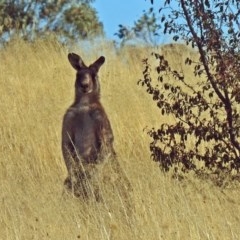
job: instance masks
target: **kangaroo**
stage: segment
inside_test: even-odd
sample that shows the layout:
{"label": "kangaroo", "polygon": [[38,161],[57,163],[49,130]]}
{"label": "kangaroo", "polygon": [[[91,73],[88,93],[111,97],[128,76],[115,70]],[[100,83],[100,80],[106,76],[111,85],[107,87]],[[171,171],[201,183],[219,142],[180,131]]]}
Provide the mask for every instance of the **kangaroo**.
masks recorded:
{"label": "kangaroo", "polygon": [[[114,138],[110,122],[106,113],[100,101],[100,84],[98,78],[98,71],[105,61],[103,56],[99,57],[94,63],[87,67],[80,56],[74,53],[69,53],[68,58],[69,62],[76,71],[75,92],[75,99],[72,105],[67,110],[63,118],[62,135],[62,151],[64,159],[68,172],[68,176],[65,181],[65,185],[68,189],[72,189],[76,196],[82,195],[87,198],[92,190],[88,186],[88,182],[92,177],[92,173],[95,166],[103,161],[106,155],[115,156],[115,151],[113,147]],[[95,197],[98,198],[98,193],[94,193]]]}

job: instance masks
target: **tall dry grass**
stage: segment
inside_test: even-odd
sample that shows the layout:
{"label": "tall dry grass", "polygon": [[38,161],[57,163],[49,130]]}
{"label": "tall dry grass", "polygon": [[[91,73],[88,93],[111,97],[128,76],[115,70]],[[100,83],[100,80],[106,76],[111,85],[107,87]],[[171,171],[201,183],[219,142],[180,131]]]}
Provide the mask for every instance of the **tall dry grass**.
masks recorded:
{"label": "tall dry grass", "polygon": [[[33,44],[25,43],[19,40],[14,42],[0,51],[0,161],[0,239],[102,239],[165,239],[240,239],[240,201],[239,188],[220,189],[208,182],[204,182],[189,175],[187,179],[181,182],[175,180],[159,171],[157,165],[150,160],[148,147],[149,139],[142,129],[147,125],[156,126],[163,120],[147,94],[135,84],[141,76],[142,68],[141,59],[153,50],[140,48],[128,48],[116,53],[110,43],[104,42],[96,44],[89,50],[77,48],[65,48],[53,41],[38,41]],[[91,201],[85,203],[71,196],[63,195],[63,182],[67,174],[60,150],[62,117],[66,109],[73,101],[75,72],[69,64],[66,56],[69,51],[76,51],[89,63],[101,55],[106,56],[106,62],[100,71],[100,78],[102,90],[102,101],[111,121],[115,136],[115,147],[121,164],[133,187],[131,202],[132,210],[131,214],[125,211],[123,200],[116,190],[108,189],[109,195],[105,195],[105,200],[102,204]],[[174,65],[179,66],[181,60],[192,53],[179,46],[173,48],[169,47],[164,49]],[[187,69],[183,66],[185,72],[191,76]]]}

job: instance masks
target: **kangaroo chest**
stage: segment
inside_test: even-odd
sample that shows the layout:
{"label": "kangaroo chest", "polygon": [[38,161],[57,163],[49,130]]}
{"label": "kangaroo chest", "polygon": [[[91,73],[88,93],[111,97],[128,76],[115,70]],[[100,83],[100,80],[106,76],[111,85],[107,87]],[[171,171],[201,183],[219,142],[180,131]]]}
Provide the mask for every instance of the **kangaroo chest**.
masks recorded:
{"label": "kangaroo chest", "polygon": [[74,131],[76,134],[78,138],[89,138],[90,136],[93,138],[98,127],[98,125],[93,116],[94,115],[94,111],[88,107],[83,107],[85,108],[80,108],[75,114],[73,121],[74,121]]}

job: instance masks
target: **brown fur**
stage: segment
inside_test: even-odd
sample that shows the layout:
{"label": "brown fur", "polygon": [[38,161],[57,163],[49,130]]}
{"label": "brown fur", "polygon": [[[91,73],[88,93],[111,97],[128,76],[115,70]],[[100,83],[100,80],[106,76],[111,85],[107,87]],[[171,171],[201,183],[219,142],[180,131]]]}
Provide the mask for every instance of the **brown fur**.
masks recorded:
{"label": "brown fur", "polygon": [[87,198],[90,192],[94,192],[95,197],[98,197],[95,189],[91,190],[88,185],[89,182],[93,177],[95,165],[103,161],[106,156],[109,155],[114,156],[115,152],[113,146],[113,139],[114,139],[110,123],[105,111],[100,101],[100,86],[97,74],[99,69],[106,59],[101,57],[88,67],[84,63],[79,55],[72,53],[67,56],[71,64],[77,72],[75,86],[75,102],[69,107],[64,116],[62,131],[62,149],[63,155],[68,172],[68,176],[64,183],[69,189],[73,189],[75,195],[82,195]]}

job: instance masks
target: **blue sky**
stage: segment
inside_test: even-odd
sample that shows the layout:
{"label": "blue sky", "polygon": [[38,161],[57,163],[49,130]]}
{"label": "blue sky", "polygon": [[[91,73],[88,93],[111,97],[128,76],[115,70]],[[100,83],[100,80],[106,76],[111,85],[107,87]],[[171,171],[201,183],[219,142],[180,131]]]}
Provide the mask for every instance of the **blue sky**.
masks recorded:
{"label": "blue sky", "polygon": [[[119,40],[119,38],[114,35],[119,29],[118,25],[121,24],[125,26],[133,26],[134,21],[138,20],[142,15],[144,10],[148,11],[150,7],[154,7],[157,14],[159,9],[159,8],[163,7],[163,1],[157,1],[155,0],[153,6],[149,0],[96,0],[93,4],[94,8],[97,10],[99,19],[103,23],[105,32],[106,33],[106,37],[110,39]],[[162,35],[157,38],[157,42],[161,44],[162,43],[172,42],[172,38],[168,35]]]}
{"label": "blue sky", "polygon": [[96,9],[97,10],[100,21],[103,22],[105,32],[107,37],[110,38],[117,38],[113,36],[118,30],[118,25],[121,24],[127,26],[132,26],[133,22],[139,18],[143,13],[143,10],[147,10],[152,6],[150,2],[150,0],[127,0],[129,1],[123,0],[96,0],[93,5]]}

